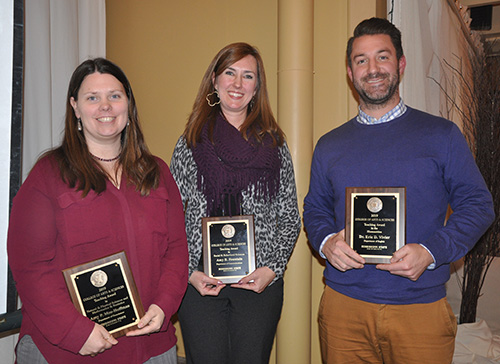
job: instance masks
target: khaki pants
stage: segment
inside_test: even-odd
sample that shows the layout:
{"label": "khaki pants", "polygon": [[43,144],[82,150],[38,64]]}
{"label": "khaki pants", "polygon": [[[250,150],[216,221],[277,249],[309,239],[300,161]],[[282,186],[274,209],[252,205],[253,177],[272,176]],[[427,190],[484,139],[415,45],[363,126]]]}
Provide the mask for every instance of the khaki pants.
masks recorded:
{"label": "khaki pants", "polygon": [[370,303],[350,298],[337,292],[326,286],[320,303],[319,314],[319,325],[321,348],[324,363],[333,364],[351,364],[355,363],[384,364],[446,364],[452,362],[457,325],[455,317],[445,297],[444,299],[428,304],[392,305]]}

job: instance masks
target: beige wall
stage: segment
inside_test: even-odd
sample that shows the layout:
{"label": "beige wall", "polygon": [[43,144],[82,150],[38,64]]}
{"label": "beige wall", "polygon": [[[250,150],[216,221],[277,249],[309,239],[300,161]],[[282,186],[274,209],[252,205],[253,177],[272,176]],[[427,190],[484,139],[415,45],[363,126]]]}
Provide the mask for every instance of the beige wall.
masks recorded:
{"label": "beige wall", "polygon": [[183,1],[161,0],[106,0],[107,24],[107,56],[121,66],[129,78],[136,97],[147,143],[153,152],[169,162],[176,141],[183,131],[202,77],[212,59],[220,48],[232,42],[241,41],[247,42],[258,47],[261,52],[266,67],[272,108],[276,111],[277,87],[277,49],[277,5],[275,1],[255,0],[236,6],[234,1],[220,0],[187,0]]}
{"label": "beige wall", "polygon": [[[176,2],[169,0],[106,0],[107,16],[107,56],[122,67],[132,83],[147,142],[152,152],[169,162],[176,141],[182,132],[203,74],[215,53],[226,44],[237,41],[245,41],[258,47],[264,59],[272,107],[278,119],[278,64],[284,64],[283,59],[279,60],[279,41],[294,41],[285,34],[278,34],[279,24],[294,22],[304,29],[313,28],[314,41],[309,49],[313,49],[314,68],[311,72],[313,105],[302,121],[281,120],[281,124],[288,136],[299,186],[298,194],[301,211],[303,199],[307,191],[309,167],[313,146],[321,135],[344,122],[356,113],[357,105],[349,88],[345,68],[345,44],[355,25],[362,19],[376,15],[385,16],[385,0],[284,0],[257,0],[237,2],[224,0],[190,0]],[[317,323],[317,308],[323,288],[322,275],[323,266],[310,252],[303,232],[292,256],[288,272],[293,281],[285,276],[285,306],[280,328],[298,317],[307,317],[295,333],[285,329],[278,330],[278,346],[273,351],[271,363],[288,364],[320,363]],[[298,147],[302,128],[311,139],[309,151]],[[288,9],[310,9],[313,3],[314,10],[309,18]],[[281,105],[279,109],[283,115],[289,115],[297,105]],[[293,298],[305,295],[312,297],[306,304]],[[294,86],[294,75],[285,79]],[[181,342],[178,353],[184,354]],[[282,19],[291,16],[298,19]],[[300,292],[294,291],[298,285]],[[280,82],[286,78],[281,75]]]}

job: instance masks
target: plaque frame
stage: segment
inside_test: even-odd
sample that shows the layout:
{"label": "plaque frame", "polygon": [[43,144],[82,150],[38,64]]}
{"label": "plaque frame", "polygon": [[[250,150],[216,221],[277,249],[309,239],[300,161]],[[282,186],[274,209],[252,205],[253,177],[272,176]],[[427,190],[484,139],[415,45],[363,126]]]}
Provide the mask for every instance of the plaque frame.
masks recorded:
{"label": "plaque frame", "polygon": [[125,285],[127,297],[130,299],[130,304],[135,316],[133,323],[127,323],[109,331],[111,335],[115,338],[123,336],[129,331],[136,329],[140,319],[145,313],[142,302],[139,295],[132,272],[129,265],[125,251],[122,251],[82,264],[62,270],[63,275],[72,301],[78,311],[83,315],[90,318],[87,313],[83,305],[81,292],[79,290],[76,283],[78,276],[116,264],[119,266]]}
{"label": "plaque frame", "polygon": [[[345,198],[346,209],[345,234],[345,241],[352,249],[356,250],[354,244],[354,199],[358,196],[391,196],[396,199],[395,224],[395,252],[406,244],[406,187],[346,187]],[[367,264],[388,264],[394,252],[390,254],[360,254],[365,260]]]}
{"label": "plaque frame", "polygon": [[[204,273],[209,277],[217,279],[223,283],[228,284],[238,283],[239,280],[254,271],[256,266],[255,261],[255,243],[254,220],[254,215],[238,215],[234,216],[212,217],[202,217],[203,260],[204,266]],[[210,228],[214,225],[222,225],[222,226],[241,223],[246,224],[246,240],[245,244],[247,252],[244,261],[247,265],[248,271],[244,274],[224,275],[218,274],[212,270],[212,251],[210,241]]]}

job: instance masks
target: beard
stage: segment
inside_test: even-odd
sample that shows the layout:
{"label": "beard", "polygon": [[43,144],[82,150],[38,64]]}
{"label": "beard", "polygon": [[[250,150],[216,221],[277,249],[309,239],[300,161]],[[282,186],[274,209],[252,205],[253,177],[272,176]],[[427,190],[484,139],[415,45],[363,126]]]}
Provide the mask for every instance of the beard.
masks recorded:
{"label": "beard", "polygon": [[[373,73],[361,78],[361,83],[357,80],[353,80],[353,85],[363,102],[368,106],[384,106],[388,101],[392,99],[398,90],[400,80],[399,67],[396,73],[392,74],[386,73]],[[372,79],[382,79],[390,81],[387,86],[378,87],[372,91],[368,88],[363,87]]]}

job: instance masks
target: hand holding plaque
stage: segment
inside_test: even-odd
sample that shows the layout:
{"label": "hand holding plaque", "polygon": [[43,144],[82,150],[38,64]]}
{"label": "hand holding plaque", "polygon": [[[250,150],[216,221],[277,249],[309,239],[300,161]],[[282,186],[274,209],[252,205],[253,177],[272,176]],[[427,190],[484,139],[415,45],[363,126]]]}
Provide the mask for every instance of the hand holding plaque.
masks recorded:
{"label": "hand holding plaque", "polygon": [[203,252],[204,271],[207,276],[217,279],[224,283],[229,284],[236,283],[242,278],[255,270],[254,224],[253,215],[241,215],[230,217],[208,217],[202,218]]}
{"label": "hand holding plaque", "polygon": [[63,274],[73,303],[80,313],[107,329],[113,337],[117,338],[136,328],[140,319],[144,314],[144,310],[124,251],[74,267],[63,270]]}
{"label": "hand holding plaque", "polygon": [[365,259],[366,263],[389,263],[393,253],[405,244],[406,199],[404,187],[346,187],[346,227],[345,240],[355,251]]}

